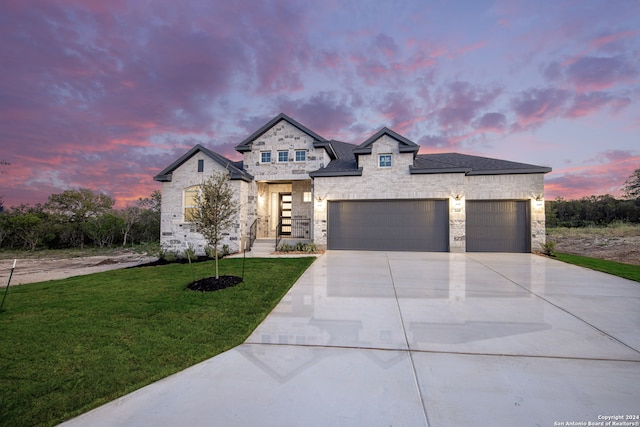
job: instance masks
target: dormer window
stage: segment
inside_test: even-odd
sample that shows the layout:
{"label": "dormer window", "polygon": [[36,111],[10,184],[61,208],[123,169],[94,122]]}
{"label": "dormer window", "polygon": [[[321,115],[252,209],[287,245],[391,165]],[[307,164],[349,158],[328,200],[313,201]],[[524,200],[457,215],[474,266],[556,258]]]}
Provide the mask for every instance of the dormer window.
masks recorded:
{"label": "dormer window", "polygon": [[278,162],[288,162],[289,158],[289,155],[288,151],[278,151]]}
{"label": "dormer window", "polygon": [[382,168],[390,168],[392,165],[392,155],[390,154],[380,154],[379,157],[379,167]]}
{"label": "dormer window", "polygon": [[266,152],[261,152],[261,163],[271,163],[271,152],[269,151],[264,151]]}

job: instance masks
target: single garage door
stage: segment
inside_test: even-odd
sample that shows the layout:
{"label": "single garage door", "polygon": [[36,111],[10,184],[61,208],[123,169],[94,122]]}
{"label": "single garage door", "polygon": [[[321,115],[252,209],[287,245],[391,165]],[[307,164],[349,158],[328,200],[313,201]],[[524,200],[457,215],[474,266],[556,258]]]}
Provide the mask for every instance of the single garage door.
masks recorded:
{"label": "single garage door", "polygon": [[328,201],[328,240],[327,245],[329,249],[356,250],[422,251],[448,251],[449,245],[448,214],[448,200],[350,200],[348,201]]}
{"label": "single garage door", "polygon": [[531,252],[529,203],[525,201],[466,201],[466,252]]}

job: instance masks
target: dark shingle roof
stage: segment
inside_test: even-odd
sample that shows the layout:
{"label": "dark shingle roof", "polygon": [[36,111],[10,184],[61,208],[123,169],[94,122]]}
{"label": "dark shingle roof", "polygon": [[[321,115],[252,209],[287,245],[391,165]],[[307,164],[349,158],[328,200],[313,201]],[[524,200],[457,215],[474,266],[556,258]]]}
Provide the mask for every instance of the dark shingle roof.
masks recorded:
{"label": "dark shingle roof", "polygon": [[357,147],[356,145],[344,142],[333,140],[330,143],[334,152],[336,153],[336,158],[331,160],[326,166],[308,174],[312,177],[331,176],[358,176],[362,174],[362,168],[358,168],[354,152]]}
{"label": "dark shingle roof", "polygon": [[154,181],[165,182],[170,182],[172,179],[172,172],[188,160],[199,151],[206,155],[228,170],[232,180],[237,180],[239,179],[248,182],[254,179],[242,168],[242,162],[234,162],[221,155],[210,150],[198,144],[191,149],[177,160],[154,177]]}
{"label": "dark shingle roof", "polygon": [[551,168],[540,166],[472,155],[461,154],[457,153],[439,153],[437,154],[428,154],[418,155],[414,161],[414,165],[411,169],[411,174],[432,173],[463,172],[469,175],[512,174],[543,173],[551,172]]}

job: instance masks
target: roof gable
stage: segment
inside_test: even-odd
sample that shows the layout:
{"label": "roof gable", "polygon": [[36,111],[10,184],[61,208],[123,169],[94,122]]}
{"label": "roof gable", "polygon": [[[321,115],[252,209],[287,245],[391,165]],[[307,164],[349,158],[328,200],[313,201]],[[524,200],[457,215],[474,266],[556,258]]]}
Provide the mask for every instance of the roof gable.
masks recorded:
{"label": "roof gable", "polygon": [[165,182],[170,182],[172,179],[172,173],[179,167],[192,157],[199,152],[201,152],[206,155],[229,171],[230,177],[233,181],[238,179],[249,182],[253,179],[253,177],[240,168],[238,162],[233,162],[225,157],[206,148],[199,144],[197,144],[186,153],[154,177],[154,181]]}
{"label": "roof gable", "polygon": [[372,154],[372,144],[383,136],[386,135],[398,142],[399,146],[399,151],[402,153],[417,153],[420,147],[416,144],[408,139],[390,129],[384,127],[377,132],[352,151],[357,155],[366,154]]}
{"label": "roof gable", "polygon": [[313,144],[314,148],[324,148],[333,160],[337,157],[335,152],[329,141],[290,117],[283,113],[280,113],[248,137],[235,147],[237,151],[242,153],[251,151],[253,142],[273,127],[283,120],[313,138]]}

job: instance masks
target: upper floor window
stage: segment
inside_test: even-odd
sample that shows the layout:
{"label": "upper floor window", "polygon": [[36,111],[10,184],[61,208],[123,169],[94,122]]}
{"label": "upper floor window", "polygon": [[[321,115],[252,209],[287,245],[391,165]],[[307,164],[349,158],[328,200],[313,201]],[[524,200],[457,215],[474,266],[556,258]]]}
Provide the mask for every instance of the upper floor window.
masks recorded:
{"label": "upper floor window", "polygon": [[189,187],[184,190],[183,207],[184,221],[189,222],[193,220],[193,216],[198,208],[198,204],[200,200],[201,196],[201,188],[199,185]]}
{"label": "upper floor window", "polygon": [[289,158],[289,155],[288,151],[278,151],[278,162],[288,162]]}
{"label": "upper floor window", "polygon": [[204,160],[200,159],[199,158],[197,165],[197,172],[204,172]]}
{"label": "upper floor window", "polygon": [[271,161],[271,152],[261,152],[261,162],[264,163],[270,163]]}
{"label": "upper floor window", "polygon": [[379,157],[379,167],[383,168],[391,167],[392,165],[392,155],[390,154],[380,154]]}
{"label": "upper floor window", "polygon": [[296,150],[295,153],[295,161],[298,162],[302,162],[306,161],[306,150]]}

